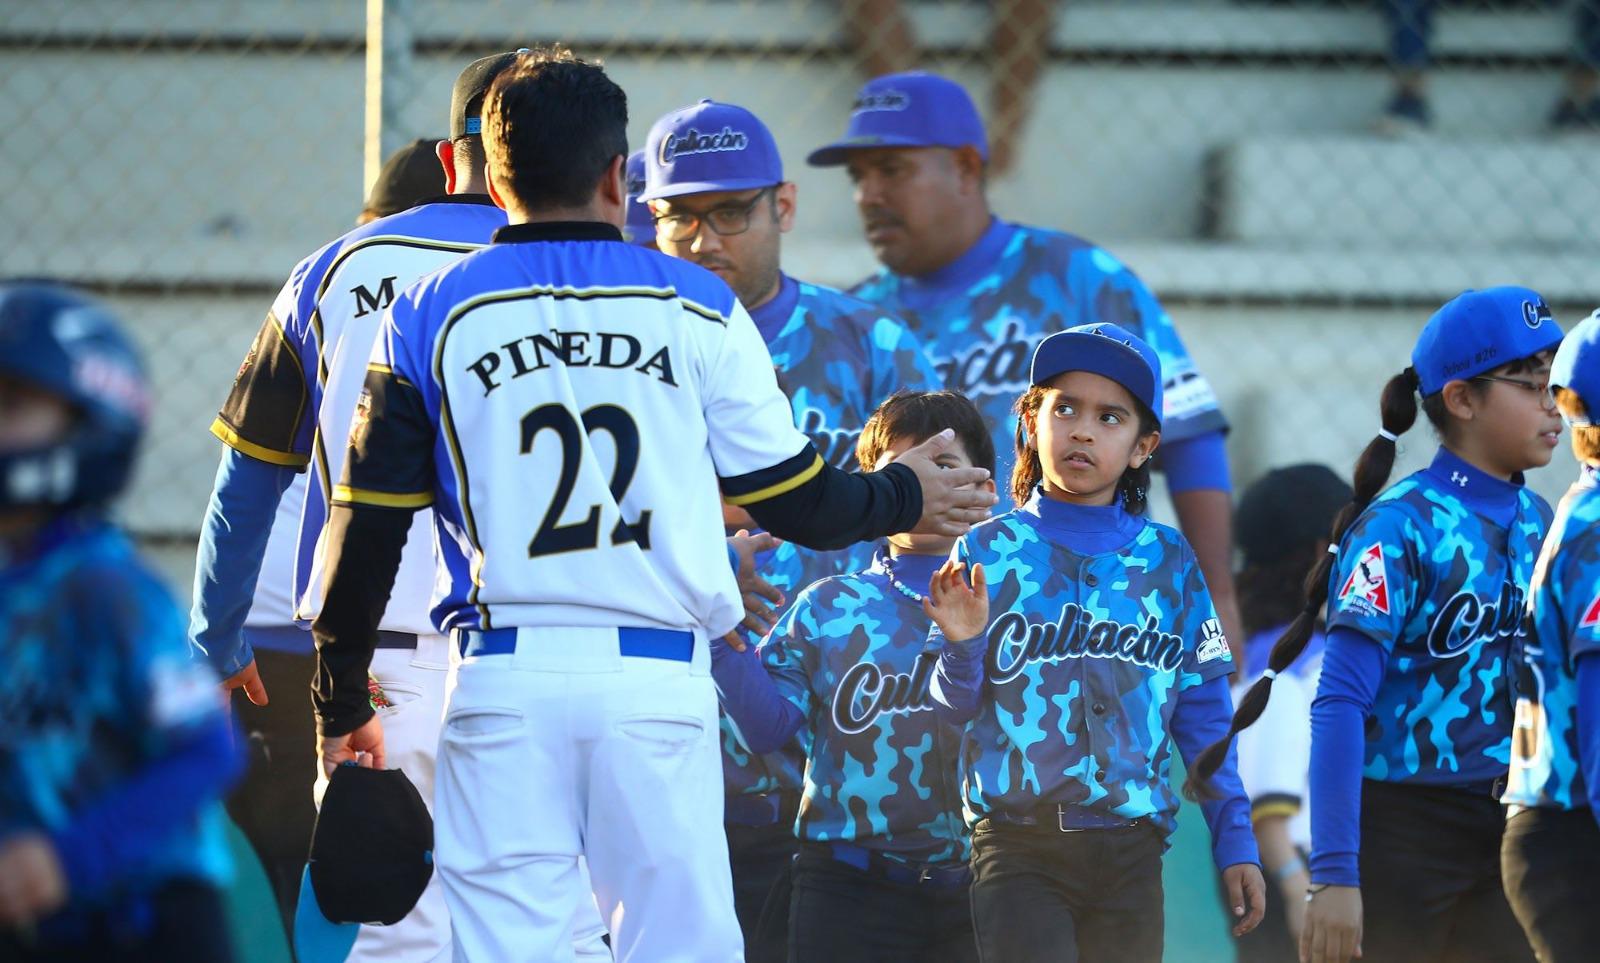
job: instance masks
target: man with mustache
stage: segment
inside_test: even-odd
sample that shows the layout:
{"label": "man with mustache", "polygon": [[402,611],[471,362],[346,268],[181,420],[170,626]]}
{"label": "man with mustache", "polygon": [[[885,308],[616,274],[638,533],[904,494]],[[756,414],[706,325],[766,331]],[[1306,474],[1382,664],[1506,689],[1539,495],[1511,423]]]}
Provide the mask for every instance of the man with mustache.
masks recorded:
{"label": "man with mustache", "polygon": [[[897,390],[932,390],[941,380],[905,324],[879,308],[832,289],[791,279],[780,268],[781,237],[794,226],[797,187],[784,179],[778,148],[769,130],[753,113],[739,106],[704,100],[661,117],[645,142],[646,182],[641,199],[652,206],[659,250],[709,269],[729,285],[752,317],[766,344],[796,422],[830,465],[856,471],[855,442],[880,401]],[[763,756],[748,752],[725,717],[722,721],[727,824],[737,907],[749,960],[783,959],[786,936],[787,897],[772,901],[777,914],[755,932],[774,882],[785,876],[797,846],[793,832],[804,754],[794,745]],[[874,545],[862,543],[842,551],[820,553],[785,544],[759,562],[762,575],[789,599],[818,579],[860,570],[871,563]],[[730,532],[752,524],[742,509],[724,506]],[[767,625],[748,617],[745,626],[760,636],[777,617],[770,610]],[[746,595],[746,611],[767,609],[761,599]]]}
{"label": "man with mustache", "polygon": [[1194,547],[1229,640],[1243,639],[1231,574],[1231,490],[1224,440],[1227,425],[1212,389],[1196,367],[1165,310],[1141,280],[1105,249],[1075,235],[1006,221],[992,214],[985,191],[990,155],[984,126],[968,93],[959,84],[928,72],[909,72],[876,77],[859,90],[844,137],[809,154],[813,167],[846,166],[867,239],[883,269],[851,289],[851,293],[905,319],[926,347],[946,386],[972,398],[991,425],[1000,457],[996,478],[1009,478],[1016,420],[1010,404],[1028,384],[1028,363],[1038,342],[1052,333],[1085,323],[1111,322],[1134,332],[1157,350],[1164,378],[1163,440],[1156,467],[1164,471],[1183,533]]}

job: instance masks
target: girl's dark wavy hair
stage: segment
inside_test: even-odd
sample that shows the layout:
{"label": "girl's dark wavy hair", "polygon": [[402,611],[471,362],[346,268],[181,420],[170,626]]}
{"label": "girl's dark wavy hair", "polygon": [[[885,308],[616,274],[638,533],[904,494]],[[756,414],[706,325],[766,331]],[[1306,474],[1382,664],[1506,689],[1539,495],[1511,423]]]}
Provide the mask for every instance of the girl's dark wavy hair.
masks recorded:
{"label": "girl's dark wavy hair", "polygon": [[[1049,389],[1034,384],[1018,399],[1013,408],[1018,417],[1015,438],[1015,460],[1010,485],[1010,492],[1017,507],[1025,504],[1042,480],[1042,465],[1037,450],[1027,444],[1027,419],[1036,416]],[[1143,514],[1146,510],[1151,471],[1150,460],[1146,459],[1139,467],[1126,469],[1118,481],[1117,492],[1122,499],[1124,510],[1133,515]],[[1160,425],[1151,410],[1135,399],[1139,422],[1139,433],[1142,437],[1158,430]]]}
{"label": "girl's dark wavy hair", "polygon": [[[1318,618],[1329,596],[1330,579],[1337,558],[1330,551],[1311,569],[1303,584],[1305,603],[1268,655],[1268,671],[1275,675],[1288,669],[1304,650],[1312,635]],[[1258,719],[1268,704],[1273,678],[1265,675],[1254,682],[1239,702],[1227,734],[1202,752],[1191,767],[1183,792],[1191,799],[1212,798],[1217,794],[1210,780],[1225,759],[1234,737]],[[1396,457],[1396,442],[1379,434],[1370,441],[1357,460],[1354,471],[1352,500],[1334,518],[1329,544],[1339,547],[1348,529],[1387,484]],[[1421,381],[1413,368],[1409,367],[1387,380],[1380,398],[1381,426],[1385,432],[1399,437],[1415,425]],[[1421,399],[1421,409],[1440,436],[1448,439],[1454,430],[1441,391]],[[1548,351],[1498,368],[1509,375],[1536,369],[1548,356]],[[1487,390],[1483,383],[1469,379],[1469,387],[1476,391]]]}

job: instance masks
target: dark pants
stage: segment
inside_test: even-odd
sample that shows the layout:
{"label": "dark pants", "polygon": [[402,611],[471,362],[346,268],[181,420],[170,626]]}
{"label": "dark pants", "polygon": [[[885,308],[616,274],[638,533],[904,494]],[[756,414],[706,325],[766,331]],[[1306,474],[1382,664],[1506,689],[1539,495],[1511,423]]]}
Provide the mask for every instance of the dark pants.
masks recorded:
{"label": "dark pants", "polygon": [[[256,663],[270,700],[266,707],[252,705],[240,689],[232,693],[231,707],[247,740],[248,766],[244,778],[226,801],[227,812],[250,843],[272,888],[286,932],[292,937],[294,912],[316,816],[312,793],[318,764],[315,723],[308,699],[315,657],[257,649]],[[300,629],[283,629],[306,635]]]}
{"label": "dark pants", "polygon": [[[1269,881],[1267,886],[1265,915],[1257,928],[1241,937],[1233,937],[1237,963],[1298,963],[1298,945],[1290,928],[1284,902],[1285,898],[1279,886]],[[1218,895],[1224,910],[1224,921],[1233,919],[1225,887],[1218,876]]]}
{"label": "dark pants", "polygon": [[744,937],[746,963],[782,963],[786,958],[786,937],[788,930],[790,872],[798,844],[793,834],[793,821],[781,821],[768,826],[754,827],[729,824],[726,828],[737,917]]}
{"label": "dark pants", "polygon": [[982,963],[1078,963],[1160,963],[1164,941],[1164,912],[1161,867],[1163,840],[1158,830],[1146,823],[1126,828],[1061,832],[1051,826],[1021,827],[982,821],[973,833],[972,915]]}
{"label": "dark pants", "polygon": [[219,891],[208,885],[196,883],[172,883],[152,895],[146,904],[123,914],[97,914],[78,923],[73,940],[49,946],[33,936],[22,937],[0,929],[0,961],[12,963],[96,963],[113,960],[119,963],[229,963],[233,958],[226,910]]}
{"label": "dark pants", "polygon": [[818,853],[804,850],[795,862],[789,928],[789,963],[978,963],[968,886],[895,883]]}
{"label": "dark pants", "polygon": [[1501,839],[1505,824],[1504,808],[1489,793],[1371,781],[1362,784],[1360,870],[1362,903],[1364,912],[1363,963],[1429,963],[1515,963],[1535,958],[1505,896],[1500,875]]}
{"label": "dark pants", "polygon": [[1502,869],[1507,897],[1541,963],[1568,963],[1593,960],[1600,956],[1600,908],[1596,904],[1594,887],[1600,879],[1600,828],[1590,807],[1572,810],[1538,808],[1521,811],[1508,819],[1501,850]]}

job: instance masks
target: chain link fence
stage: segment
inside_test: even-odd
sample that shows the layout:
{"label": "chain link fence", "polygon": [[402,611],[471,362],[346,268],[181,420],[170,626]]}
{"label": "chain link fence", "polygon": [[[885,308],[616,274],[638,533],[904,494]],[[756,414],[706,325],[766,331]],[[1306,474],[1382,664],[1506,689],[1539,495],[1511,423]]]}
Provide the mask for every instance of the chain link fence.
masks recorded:
{"label": "chain link fence", "polygon": [[[0,196],[0,274],[67,277],[106,294],[136,326],[155,368],[161,406],[127,517],[142,536],[184,546],[197,530],[218,452],[206,428],[275,290],[297,259],[352,225],[364,198],[363,138],[371,103],[388,103],[385,143],[444,135],[451,79],[470,58],[511,47],[558,40],[604,62],[630,94],[633,144],[662,112],[707,96],[747,105],[770,124],[799,190],[799,226],[786,240],[785,267],[798,277],[847,286],[876,267],[861,237],[845,174],[804,166],[804,153],[841,132],[856,87],[869,71],[924,66],[967,83],[990,122],[1000,163],[989,188],[1000,216],[1069,230],[1103,243],[1134,267],[1164,300],[1236,427],[1229,441],[1238,484],[1289,460],[1322,459],[1345,471],[1375,425],[1378,386],[1405,362],[1414,335],[1432,308],[1465,287],[1514,282],[1541,289],[1569,324],[1590,309],[1600,187],[1592,72],[1584,69],[1585,10],[1571,2],[1360,0],[992,0],[388,0],[390,68],[370,95],[366,49],[387,4],[354,0],[6,0],[0,3],[0,156],[10,188]],[[1565,454],[1534,483],[1549,496],[1563,488],[1571,466]],[[1555,130],[1549,120],[1566,97],[1574,122]],[[1414,463],[1432,447],[1420,432],[1406,443]]]}

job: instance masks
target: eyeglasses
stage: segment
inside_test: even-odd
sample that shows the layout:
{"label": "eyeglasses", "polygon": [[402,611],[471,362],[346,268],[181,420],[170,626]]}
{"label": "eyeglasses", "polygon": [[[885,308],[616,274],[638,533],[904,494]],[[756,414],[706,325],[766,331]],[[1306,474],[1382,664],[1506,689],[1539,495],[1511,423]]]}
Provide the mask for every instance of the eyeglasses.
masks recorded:
{"label": "eyeglasses", "polygon": [[664,234],[665,240],[672,242],[682,242],[691,240],[698,235],[703,224],[719,236],[737,236],[749,230],[751,216],[756,206],[774,188],[768,187],[761,190],[746,203],[720,206],[703,213],[686,212],[662,215],[654,217],[658,232]]}
{"label": "eyeglasses", "polygon": [[1538,395],[1541,407],[1547,410],[1555,410],[1557,406],[1554,386],[1547,382],[1542,384],[1522,379],[1511,378],[1487,375],[1482,375],[1469,379],[1474,381],[1497,382],[1510,384],[1534,393]]}

